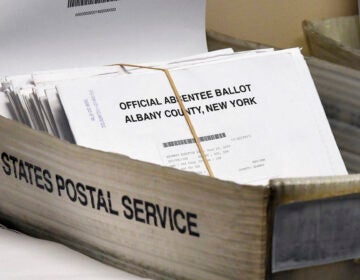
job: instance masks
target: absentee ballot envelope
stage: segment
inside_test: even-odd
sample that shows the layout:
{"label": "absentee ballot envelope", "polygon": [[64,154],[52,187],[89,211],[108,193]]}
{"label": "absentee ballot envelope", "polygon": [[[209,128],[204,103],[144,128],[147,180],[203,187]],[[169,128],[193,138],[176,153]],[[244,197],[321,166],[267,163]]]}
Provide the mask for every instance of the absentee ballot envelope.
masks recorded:
{"label": "absentee ballot envelope", "polygon": [[0,50],[0,76],[21,74],[41,70],[108,65],[123,61],[132,62],[141,62],[162,61],[207,52],[205,29],[205,0],[107,0],[90,0],[86,1],[72,0],[0,0],[0,35],[1,39]]}
{"label": "absentee ballot envelope", "polygon": [[[298,49],[261,53],[242,57],[234,55],[221,60],[171,69],[171,74],[178,89],[216,177],[241,183],[254,184],[267,183],[270,178],[287,177],[320,176],[346,174],[346,170],[327,121],[317,93],[303,58]],[[124,154],[133,158],[203,174],[208,174],[168,81],[164,73],[160,71],[142,73],[94,80],[90,79],[58,87],[58,92],[77,144],[96,149]]]}

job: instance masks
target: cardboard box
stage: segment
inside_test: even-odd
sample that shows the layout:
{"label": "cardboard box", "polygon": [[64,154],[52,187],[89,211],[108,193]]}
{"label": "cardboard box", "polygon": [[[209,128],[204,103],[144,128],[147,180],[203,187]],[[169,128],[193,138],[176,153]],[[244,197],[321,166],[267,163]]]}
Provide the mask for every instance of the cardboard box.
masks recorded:
{"label": "cardboard box", "polygon": [[[199,280],[222,279],[263,279],[285,275],[289,271],[300,271],[304,268],[329,264],[358,257],[360,245],[354,235],[358,233],[360,213],[358,208],[349,212],[349,207],[358,207],[360,188],[360,175],[334,177],[272,180],[267,186],[247,186],[130,159],[126,156],[93,150],[70,144],[0,116],[0,219],[31,235],[57,241],[99,260],[136,274],[157,279],[194,279]],[[320,228],[324,235],[315,235]],[[327,249],[326,254],[319,254],[323,249]],[[323,213],[323,217],[313,213]],[[307,246],[310,239],[312,247]],[[343,227],[336,227],[339,222]],[[308,229],[296,231],[292,229]]]}
{"label": "cardboard box", "polygon": [[275,46],[279,48],[302,47],[305,54],[308,54],[307,46],[302,29],[301,24],[304,19],[327,18],[354,15],[358,13],[357,0],[318,0],[315,2],[310,0],[294,1],[283,1],[279,0],[267,1],[254,0],[250,1],[246,0],[227,0],[223,1],[215,0],[207,0],[207,28],[237,38],[244,40],[258,42],[262,42],[263,44]]}
{"label": "cardboard box", "polygon": [[[121,155],[111,154],[84,148],[67,143],[9,120],[0,117],[0,145],[2,164],[0,175],[0,217],[23,231],[36,236],[61,242],[92,257],[134,273],[158,279],[264,279],[270,269],[273,217],[280,205],[344,196],[360,192],[360,175],[332,178],[272,181],[268,186],[246,186],[133,160]],[[333,238],[345,239],[343,231]],[[33,178],[29,177],[28,166],[32,166]]]}
{"label": "cardboard box", "polygon": [[311,55],[319,58],[325,60],[359,70],[360,70],[360,31],[359,16],[349,16],[347,17],[332,18],[324,20],[305,20],[303,23],[303,27],[309,47]]}

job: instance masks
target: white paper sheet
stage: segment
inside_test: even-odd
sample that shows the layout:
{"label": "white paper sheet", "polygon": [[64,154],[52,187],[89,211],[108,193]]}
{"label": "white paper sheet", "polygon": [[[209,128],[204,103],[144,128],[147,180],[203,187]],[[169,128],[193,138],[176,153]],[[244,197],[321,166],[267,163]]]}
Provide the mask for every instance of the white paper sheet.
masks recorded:
{"label": "white paper sheet", "polygon": [[7,230],[0,227],[0,279],[12,280],[16,280],[20,279],[25,280],[95,280],[101,279],[106,280],[139,280],[144,278],[132,275],[101,263],[59,244],[37,239]]}
{"label": "white paper sheet", "polygon": [[[216,177],[241,183],[256,184],[265,184],[271,178],[336,175],[346,174],[346,170],[335,142],[315,88],[303,59],[298,49],[226,58],[222,60],[173,70],[170,72],[181,95],[204,96],[201,100],[185,103],[199,137],[203,137],[203,145]],[[174,94],[163,72],[155,71],[93,81],[89,80],[58,88],[71,127],[77,144],[101,150],[121,153],[134,158],[203,174],[207,174],[189,130],[177,104],[172,104],[165,102],[174,99]]]}
{"label": "white paper sheet", "polygon": [[7,117],[5,118],[13,119],[14,117],[11,111],[11,110],[10,106],[9,101],[5,93],[0,91],[0,116]]}
{"label": "white paper sheet", "polygon": [[[109,1],[105,3],[69,7],[69,3],[78,4],[85,1],[69,0],[0,0],[0,75],[20,74],[35,71],[64,68],[95,66],[127,62],[135,63],[140,62],[163,61],[196,54],[207,51],[205,32],[205,0],[127,0]],[[96,1],[86,1],[90,3]]]}

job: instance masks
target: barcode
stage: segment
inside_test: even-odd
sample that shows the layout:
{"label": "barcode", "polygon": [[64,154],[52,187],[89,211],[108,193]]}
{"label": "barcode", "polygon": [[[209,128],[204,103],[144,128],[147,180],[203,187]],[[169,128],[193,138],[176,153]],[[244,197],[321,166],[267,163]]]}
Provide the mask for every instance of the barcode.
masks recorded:
{"label": "barcode", "polygon": [[[193,138],[188,138],[190,139],[186,139],[174,141],[163,143],[163,147],[165,148],[183,145],[191,144],[195,143],[195,139]],[[217,134],[206,136],[199,137],[200,142],[210,141],[225,138],[227,134],[223,133],[218,133],[220,134]]]}
{"label": "barcode", "polygon": [[68,0],[68,8],[71,8],[81,6],[91,5],[105,3],[110,2],[117,1],[119,0]]}

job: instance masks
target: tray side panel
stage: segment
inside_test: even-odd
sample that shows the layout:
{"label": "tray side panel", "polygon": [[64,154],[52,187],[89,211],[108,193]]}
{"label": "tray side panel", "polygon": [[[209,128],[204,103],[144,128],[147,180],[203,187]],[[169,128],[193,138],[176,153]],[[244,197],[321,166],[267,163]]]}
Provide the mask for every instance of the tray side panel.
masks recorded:
{"label": "tray side panel", "polygon": [[270,188],[242,186],[233,183],[133,160],[123,156],[91,150],[67,143],[0,117],[0,217],[32,235],[61,242],[96,259],[136,274],[157,279],[264,279],[266,271],[267,248],[269,245],[267,232],[268,220],[267,212]]}

